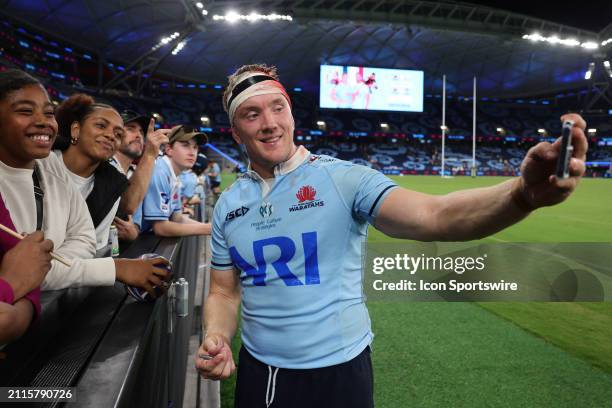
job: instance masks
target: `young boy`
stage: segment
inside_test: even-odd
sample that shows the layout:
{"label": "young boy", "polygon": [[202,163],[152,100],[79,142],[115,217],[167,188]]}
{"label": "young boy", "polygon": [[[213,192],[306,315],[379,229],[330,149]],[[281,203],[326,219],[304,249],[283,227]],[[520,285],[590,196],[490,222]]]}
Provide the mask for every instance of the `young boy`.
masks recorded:
{"label": "young boy", "polygon": [[182,214],[182,205],[180,197],[180,182],[178,176],[184,171],[191,168],[197,159],[199,145],[207,141],[206,135],[192,130],[183,125],[174,126],[168,136],[169,142],[165,149],[165,155],[156,160],[151,181],[141,209],[134,216],[135,223],[140,223],[142,232],[153,231],[156,235],[164,237],[172,237],[194,235],[209,235],[211,231],[211,225],[193,220]]}

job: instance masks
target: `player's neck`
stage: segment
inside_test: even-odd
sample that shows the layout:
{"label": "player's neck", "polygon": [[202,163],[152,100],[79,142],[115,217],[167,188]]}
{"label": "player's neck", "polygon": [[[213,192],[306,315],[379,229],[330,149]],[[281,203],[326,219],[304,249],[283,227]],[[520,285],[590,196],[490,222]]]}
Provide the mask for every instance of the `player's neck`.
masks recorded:
{"label": "player's neck", "polygon": [[174,160],[170,159],[170,164],[171,162],[172,169],[176,177],[177,175],[177,177],[186,169],[184,169],[177,164]]}
{"label": "player's neck", "polygon": [[267,179],[274,178],[274,165],[270,167],[271,166],[262,165],[252,162],[251,163],[251,169],[257,173],[262,179]]}
{"label": "player's neck", "polygon": [[291,161],[299,150],[298,146],[293,145],[291,150],[288,156],[284,161],[272,164],[268,163],[259,163],[251,161],[250,165],[252,170],[256,172],[262,179],[271,179],[275,178],[275,169],[280,166]]}

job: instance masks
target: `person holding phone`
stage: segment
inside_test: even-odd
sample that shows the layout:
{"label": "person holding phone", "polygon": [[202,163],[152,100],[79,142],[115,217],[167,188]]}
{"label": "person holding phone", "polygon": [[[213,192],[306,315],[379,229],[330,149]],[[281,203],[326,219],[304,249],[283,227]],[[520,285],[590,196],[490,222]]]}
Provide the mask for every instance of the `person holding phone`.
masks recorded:
{"label": "person holding phone", "polygon": [[564,115],[561,120],[573,119],[572,135],[574,150],[569,164],[570,178],[560,179],[554,175],[560,143],[540,143],[529,150],[521,165],[521,176],[491,187],[460,191],[441,196],[428,195],[400,187],[378,171],[328,156],[311,154],[307,149],[294,143],[295,123],[292,114],[291,101],[274,68],[263,65],[246,65],[230,76],[223,101],[230,120],[234,140],[245,147],[250,161],[249,170],[221,195],[214,210],[210,280],[210,291],[204,310],[205,335],[195,358],[196,367],[203,377],[216,380],[228,378],[236,368],[230,345],[238,324],[237,313],[241,311],[242,341],[235,395],[236,407],[280,406],[294,408],[324,406],[359,408],[373,408],[373,377],[369,346],[373,337],[362,285],[362,250],[369,224],[391,237],[427,241],[453,241],[477,239],[494,233],[523,219],[536,209],[562,202],[573,192],[584,172],[587,143],[584,131],[586,124],[579,115]]}

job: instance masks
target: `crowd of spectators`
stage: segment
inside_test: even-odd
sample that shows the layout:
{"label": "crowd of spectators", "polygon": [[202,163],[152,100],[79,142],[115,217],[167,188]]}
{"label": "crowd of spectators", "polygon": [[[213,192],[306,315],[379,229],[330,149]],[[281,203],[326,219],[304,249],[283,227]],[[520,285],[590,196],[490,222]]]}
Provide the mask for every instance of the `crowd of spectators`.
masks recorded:
{"label": "crowd of spectators", "polygon": [[118,281],[146,291],[153,297],[163,294],[172,274],[164,267],[168,260],[160,258],[142,259],[125,259],[108,256],[111,243],[111,228],[116,228],[123,245],[127,245],[141,234],[152,233],[165,237],[210,234],[211,224],[196,221],[189,216],[189,206],[205,201],[206,184],[203,176],[207,158],[198,151],[206,142],[206,135],[188,126],[178,125],[170,129],[156,129],[154,119],[134,112],[121,112],[114,106],[96,101],[92,96],[81,93],[73,94],[56,107],[40,81],[21,70],[8,70],[0,73],[0,220],[3,230],[0,235],[0,346],[19,338],[40,314],[40,291],[85,286],[109,286]]}

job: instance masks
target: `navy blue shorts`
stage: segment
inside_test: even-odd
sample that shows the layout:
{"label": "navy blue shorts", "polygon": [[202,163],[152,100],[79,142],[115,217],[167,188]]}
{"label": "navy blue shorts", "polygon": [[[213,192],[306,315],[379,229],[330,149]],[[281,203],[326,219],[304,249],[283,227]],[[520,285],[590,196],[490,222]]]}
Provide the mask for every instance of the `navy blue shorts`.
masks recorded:
{"label": "navy blue shorts", "polygon": [[287,369],[271,367],[254,358],[243,346],[239,354],[237,380],[235,394],[235,408],[373,408],[373,373],[369,347],[365,348],[362,353],[350,361],[332,366],[313,369]]}

